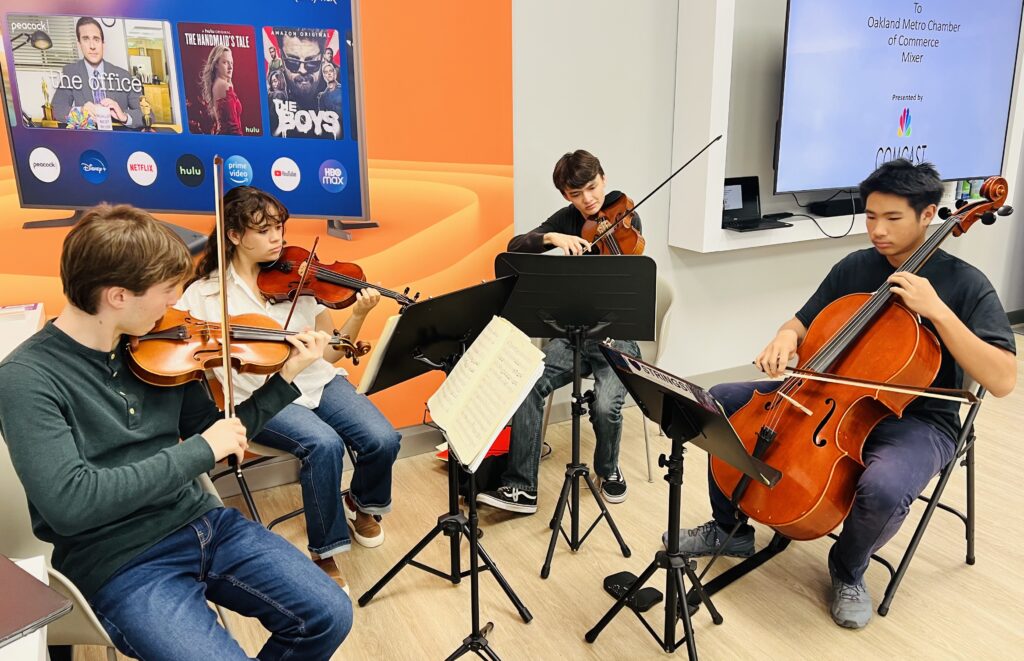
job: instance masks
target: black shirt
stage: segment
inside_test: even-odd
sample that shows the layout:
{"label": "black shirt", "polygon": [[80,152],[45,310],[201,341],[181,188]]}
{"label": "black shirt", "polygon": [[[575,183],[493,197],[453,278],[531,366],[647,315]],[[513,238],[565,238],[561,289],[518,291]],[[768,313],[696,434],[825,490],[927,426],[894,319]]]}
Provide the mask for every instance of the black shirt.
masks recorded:
{"label": "black shirt", "polygon": [[[509,243],[507,248],[508,252],[535,253],[543,253],[552,247],[545,244],[543,238],[544,234],[551,232],[582,237],[582,228],[586,220],[574,205],[570,204],[556,212],[534,230],[514,237]],[[601,210],[603,210],[616,203],[624,195],[619,191],[612,191],[607,193]],[[643,234],[639,214],[634,214],[630,224]]]}
{"label": "black shirt", "polygon": [[[984,274],[966,262],[939,249],[916,274],[929,280],[940,298],[973,333],[986,342],[1016,353],[1016,344],[1007,316],[995,290]],[[874,247],[852,253],[836,264],[812,296],[796,314],[796,318],[807,327],[828,304],[843,296],[854,293],[874,293],[896,269]],[[960,428],[958,403],[920,396],[905,409],[904,415],[912,415],[956,438]],[[961,388],[963,384],[963,371],[950,354],[932,323],[925,318],[922,323],[936,335],[942,349],[942,362],[932,387]]]}

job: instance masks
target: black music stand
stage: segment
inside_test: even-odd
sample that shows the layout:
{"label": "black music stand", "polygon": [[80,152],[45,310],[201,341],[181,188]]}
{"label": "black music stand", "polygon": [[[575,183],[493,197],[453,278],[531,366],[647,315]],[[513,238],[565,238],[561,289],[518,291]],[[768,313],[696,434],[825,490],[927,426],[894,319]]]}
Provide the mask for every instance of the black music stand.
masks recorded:
{"label": "black music stand", "polygon": [[[582,381],[581,355],[586,338],[609,337],[625,340],[654,340],[656,265],[651,258],[643,256],[562,256],[504,253],[496,256],[495,271],[497,276],[518,275],[515,288],[501,315],[532,337],[567,338],[573,350],[572,459],[566,466],[565,478],[551,523],[552,535],[541,572],[541,578],[547,578],[559,535],[563,536],[573,552],[577,551],[602,518],[607,521],[625,558],[631,554],[589,474],[589,467],[580,461],[580,419],[594,398],[593,391],[581,393]],[[580,537],[579,481],[583,478],[602,512]],[[566,534],[560,525],[568,502],[570,513],[570,534]]]}
{"label": "black music stand", "polygon": [[[685,450],[684,443],[689,442],[735,467],[753,480],[771,487],[782,477],[780,472],[749,455],[719,405],[707,391],[640,360],[633,358],[603,344],[601,350],[645,415],[659,424],[666,435],[672,439],[671,455],[659,457],[659,465],[668,469],[665,478],[669,483],[668,549],[655,553],[655,558],[598,623],[584,637],[592,644],[604,628],[633,597],[659,568],[667,569],[664,635],[660,637],[637,609],[633,609],[639,619],[666,652],[673,652],[685,641],[691,661],[697,658],[694,637],[683,576],[689,580],[692,590],[707,607],[716,625],[723,621],[694,571],[695,564],[679,552],[680,513]],[[676,621],[683,621],[684,638],[676,640]]]}
{"label": "black music stand", "polygon": [[[391,335],[380,368],[366,394],[377,392],[435,369],[450,373],[465,351],[495,315],[499,315],[514,286],[515,278],[505,277],[413,304],[405,309]],[[483,534],[477,530],[475,506],[471,498],[470,519],[466,517],[459,506],[457,463],[453,452],[449,451],[448,469],[449,505],[448,512],[438,517],[436,525],[394,566],[357,600],[360,606],[366,606],[379,591],[406,566],[410,565],[456,584],[464,577],[471,576],[473,617],[473,631],[456,654],[486,651],[488,658],[498,659],[487,646],[485,637],[492,625],[479,628],[479,604],[477,588],[477,552],[483,561],[482,569],[491,573],[526,623],[532,620],[532,615],[514,592],[477,539]],[[447,573],[419,562],[414,558],[440,533],[450,538],[451,566]],[[461,538],[464,534],[470,541],[470,570],[461,570]],[[471,489],[475,490],[474,477],[470,474]]]}

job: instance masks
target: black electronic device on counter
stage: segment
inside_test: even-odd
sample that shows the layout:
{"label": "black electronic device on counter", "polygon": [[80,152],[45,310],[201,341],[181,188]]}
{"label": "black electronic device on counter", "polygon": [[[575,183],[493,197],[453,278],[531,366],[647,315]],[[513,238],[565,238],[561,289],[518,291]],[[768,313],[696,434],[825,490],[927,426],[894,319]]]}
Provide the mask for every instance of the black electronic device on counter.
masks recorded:
{"label": "black electronic device on counter", "polygon": [[731,231],[743,232],[788,227],[792,227],[791,223],[782,222],[776,219],[766,218],[761,216],[758,176],[726,178],[724,186],[722,228]]}

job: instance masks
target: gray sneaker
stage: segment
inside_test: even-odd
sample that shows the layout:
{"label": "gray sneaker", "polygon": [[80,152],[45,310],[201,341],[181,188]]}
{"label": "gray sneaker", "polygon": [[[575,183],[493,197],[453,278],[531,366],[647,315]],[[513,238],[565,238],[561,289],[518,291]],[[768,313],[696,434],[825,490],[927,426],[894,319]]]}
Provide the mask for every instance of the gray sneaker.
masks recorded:
{"label": "gray sneaker", "polygon": [[[682,554],[691,557],[710,556],[716,553],[728,535],[728,531],[724,531],[712,520],[696,528],[684,529],[680,531],[679,549]],[[750,557],[754,552],[754,534],[751,529],[746,532],[738,532],[725,546],[721,555],[736,557]],[[668,532],[663,534],[663,543],[668,549]]]}
{"label": "gray sneaker", "polygon": [[832,618],[839,626],[852,629],[859,629],[865,627],[870,620],[873,612],[873,604],[862,578],[857,584],[846,584],[837,576],[834,564],[830,555],[828,563],[832,586],[832,602],[830,610]]}

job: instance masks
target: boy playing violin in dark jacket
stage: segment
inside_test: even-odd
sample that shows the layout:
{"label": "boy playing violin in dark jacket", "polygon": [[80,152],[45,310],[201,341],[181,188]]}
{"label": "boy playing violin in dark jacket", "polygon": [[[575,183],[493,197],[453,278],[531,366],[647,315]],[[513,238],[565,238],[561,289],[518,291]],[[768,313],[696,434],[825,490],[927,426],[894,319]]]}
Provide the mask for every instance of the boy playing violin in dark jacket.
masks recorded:
{"label": "boy playing violin in dark jacket", "polygon": [[[573,354],[569,340],[555,337],[544,346],[545,371],[513,417],[507,468],[498,489],[478,494],[478,502],[513,512],[531,514],[537,510],[537,484],[542,438],[543,408],[549,393],[572,381]],[[510,252],[540,253],[557,247],[566,255],[583,255],[591,250],[591,244],[580,236],[585,220],[595,218],[599,213],[619,200],[623,195],[620,191],[605,192],[606,178],[598,158],[584,150],[564,154],[554,166],[553,184],[570,204],[556,212],[534,230],[515,237],[507,244]],[[587,339],[581,357],[585,376],[592,375],[594,379],[594,400],[589,408],[596,441],[594,463],[602,496],[610,503],[622,503],[627,497],[627,486],[618,464],[622,422],[621,410],[626,392],[598,348],[599,341]],[[616,340],[614,348],[638,357],[639,350],[635,342]],[[632,222],[637,231],[641,229],[639,216],[634,215]]]}

